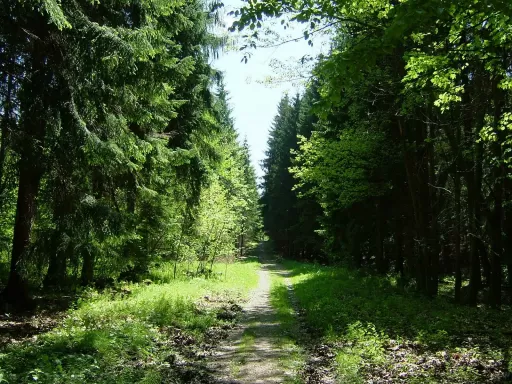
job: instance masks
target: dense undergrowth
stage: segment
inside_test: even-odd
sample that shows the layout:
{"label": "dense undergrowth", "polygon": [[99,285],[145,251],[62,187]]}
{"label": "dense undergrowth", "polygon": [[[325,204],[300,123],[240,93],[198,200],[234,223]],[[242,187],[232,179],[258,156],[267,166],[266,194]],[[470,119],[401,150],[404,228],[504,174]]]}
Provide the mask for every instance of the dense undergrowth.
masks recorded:
{"label": "dense undergrowth", "polygon": [[151,272],[153,283],[149,281],[139,284],[123,283],[101,292],[94,290],[84,291],[75,308],[70,310],[63,322],[53,330],[19,343],[11,343],[2,350],[0,356],[0,383],[7,383],[115,383],[171,383],[190,382],[193,350],[214,342],[220,331],[228,329],[234,321],[233,305],[247,294],[249,290],[257,284],[257,262],[253,259],[225,266],[221,264],[214,266],[210,278],[187,278],[185,272],[195,266],[179,265],[177,273],[178,279],[174,279],[174,265],[164,264]]}
{"label": "dense undergrowth", "polygon": [[510,354],[512,350],[512,333],[511,312],[509,308],[500,311],[460,306],[455,306],[446,298],[429,299],[403,292],[392,278],[372,277],[342,268],[321,266],[288,261],[284,264],[290,269],[295,292],[303,310],[306,322],[331,349],[333,364],[340,383],[385,383],[389,382],[424,383],[479,383],[506,382],[510,377]]}

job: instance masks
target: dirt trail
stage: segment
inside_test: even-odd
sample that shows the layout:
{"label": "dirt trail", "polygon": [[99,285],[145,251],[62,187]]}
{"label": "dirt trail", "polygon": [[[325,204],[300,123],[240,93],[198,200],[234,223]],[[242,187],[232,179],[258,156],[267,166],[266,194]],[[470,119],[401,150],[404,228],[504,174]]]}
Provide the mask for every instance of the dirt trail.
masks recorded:
{"label": "dirt trail", "polygon": [[274,273],[286,276],[287,272],[272,260],[268,259],[264,252],[263,247],[259,246],[259,250],[262,267],[259,273],[259,283],[257,288],[252,291],[249,301],[243,307],[244,311],[239,327],[217,348],[216,352],[212,357],[211,369],[215,371],[221,383],[243,384],[248,383],[254,384],[259,383],[284,383],[290,374],[281,367],[280,361],[286,357],[286,352],[275,345],[280,337],[280,325],[277,320],[275,312],[270,303],[271,274]]}

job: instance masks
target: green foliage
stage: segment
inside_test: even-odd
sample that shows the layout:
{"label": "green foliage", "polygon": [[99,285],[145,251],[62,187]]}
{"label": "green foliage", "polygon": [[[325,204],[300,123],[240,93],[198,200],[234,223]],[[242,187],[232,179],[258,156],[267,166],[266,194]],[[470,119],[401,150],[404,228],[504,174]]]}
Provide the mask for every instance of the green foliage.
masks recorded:
{"label": "green foliage", "polygon": [[[293,286],[300,305],[304,310],[306,321],[323,341],[335,349],[335,364],[340,382],[365,382],[388,375],[393,380],[405,379],[409,382],[488,382],[495,363],[500,366],[501,374],[506,371],[509,358],[508,352],[512,342],[509,333],[509,310],[501,312],[490,312],[482,308],[470,308],[452,305],[445,297],[432,300],[410,295],[399,288],[393,279],[373,277],[338,267],[324,267],[317,265],[286,261],[285,265],[291,270]],[[478,366],[487,367],[490,363],[489,368],[474,369]]]}
{"label": "green foliage", "polygon": [[293,331],[296,324],[295,313],[290,300],[288,288],[285,283],[283,277],[272,274],[270,298],[270,303],[276,311],[277,317],[279,320],[280,326],[284,334],[290,335]]}
{"label": "green foliage", "polygon": [[[0,225],[2,261],[6,263],[8,254],[15,260],[7,286],[7,302],[21,302],[9,292],[21,292],[20,282],[27,280],[33,288],[92,284],[96,279],[117,278],[123,272],[136,281],[157,260],[199,260],[213,263],[218,257],[231,258],[258,234],[259,221],[256,180],[250,161],[248,145],[238,142],[221,76],[207,62],[223,42],[211,33],[218,7],[199,1],[172,0],[143,3],[130,1],[118,3],[51,1],[2,3],[1,51],[0,86],[1,124],[0,161],[0,209],[4,220]],[[14,223],[16,208],[25,222]]]}
{"label": "green foliage", "polygon": [[309,141],[300,136],[300,150],[297,156],[297,161],[303,166],[294,168],[291,171],[298,180],[297,188],[312,185],[306,192],[313,194],[327,212],[337,209],[343,209],[368,198],[386,194],[389,185],[382,181],[382,177],[375,168],[384,162],[387,155],[383,150],[385,146],[385,138],[378,133],[373,134],[369,133],[344,131],[338,140],[326,140],[319,132],[314,132]]}
{"label": "green foliage", "polygon": [[[100,293],[92,289],[85,290],[76,310],[71,310],[62,324],[50,332],[41,335],[36,339],[8,346],[0,356],[2,380],[8,383],[27,383],[31,382],[52,383],[154,383],[169,379],[173,382],[184,382],[174,359],[179,347],[170,341],[176,331],[180,333],[179,337],[192,337],[198,343],[204,340],[206,331],[211,327],[223,325],[216,315],[220,308],[199,307],[196,303],[206,295],[226,301],[244,296],[257,284],[258,278],[256,271],[260,264],[255,261],[230,265],[227,276],[217,279],[206,279],[202,278],[171,280],[157,284],[122,284],[115,289]],[[164,276],[166,266],[151,271],[151,277]]]}
{"label": "green foliage", "polygon": [[[307,99],[302,100],[298,94],[292,102],[286,95],[280,102],[268,142],[268,149],[266,153],[266,158],[263,162],[263,167],[266,173],[263,180],[263,191],[261,199],[264,219],[264,228],[272,239],[276,247],[281,254],[290,257],[311,257],[313,245],[318,239],[309,231],[301,231],[301,225],[305,217],[300,214],[303,209],[316,210],[316,204],[309,205],[305,200],[298,200],[298,195],[294,188],[295,182],[290,172],[290,168],[295,160],[295,152],[298,148],[297,134],[310,131],[312,122],[306,116],[311,100]],[[315,228],[314,220],[310,225]]]}
{"label": "green foliage", "polygon": [[[281,172],[276,179],[272,167],[266,166],[264,225],[280,253],[299,258],[305,252],[293,248],[304,237],[314,239],[313,234],[320,235],[324,242],[311,241],[314,250],[307,253],[384,273],[389,271],[400,273],[404,280],[413,281],[418,291],[431,296],[438,295],[441,277],[454,276],[455,300],[475,305],[483,295],[478,295],[487,283],[492,289],[486,301],[495,308],[503,304],[503,278],[512,281],[512,263],[508,255],[512,249],[512,228],[509,124],[510,116],[510,22],[512,6],[499,1],[405,1],[392,4],[388,1],[263,1],[244,3],[233,29],[252,28],[246,39],[252,42],[258,39],[259,20],[277,16],[302,23],[306,40],[325,29],[332,31],[330,52],[318,58],[305,98],[310,107],[303,111],[309,118],[305,135],[295,121],[294,128],[274,126],[285,137],[299,136],[299,147],[294,140],[270,140],[267,164],[277,163]],[[468,298],[461,291],[464,277],[470,280]],[[283,207],[281,216],[272,211],[272,206]],[[286,155],[278,164],[274,152]],[[296,180],[286,180],[288,169]],[[285,214],[293,218],[291,224],[285,220]],[[278,117],[284,116],[281,102]],[[278,224],[286,228],[271,229]]]}

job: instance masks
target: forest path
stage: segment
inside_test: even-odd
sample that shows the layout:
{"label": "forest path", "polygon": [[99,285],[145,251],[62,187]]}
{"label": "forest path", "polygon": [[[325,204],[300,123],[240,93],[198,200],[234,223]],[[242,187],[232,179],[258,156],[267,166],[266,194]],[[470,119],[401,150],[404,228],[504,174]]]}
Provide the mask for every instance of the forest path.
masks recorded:
{"label": "forest path", "polygon": [[[217,372],[219,382],[232,384],[281,383],[287,382],[290,378],[291,373],[286,371],[282,366],[282,362],[287,356],[287,351],[278,346],[282,336],[282,331],[275,310],[271,305],[270,297],[271,291],[271,274],[278,274],[286,278],[289,272],[282,267],[265,252],[264,246],[260,244],[258,252],[262,266],[259,272],[259,284],[251,293],[249,301],[243,307],[243,313],[240,325],[218,348],[212,357],[210,368]],[[288,280],[287,284],[290,289]]]}

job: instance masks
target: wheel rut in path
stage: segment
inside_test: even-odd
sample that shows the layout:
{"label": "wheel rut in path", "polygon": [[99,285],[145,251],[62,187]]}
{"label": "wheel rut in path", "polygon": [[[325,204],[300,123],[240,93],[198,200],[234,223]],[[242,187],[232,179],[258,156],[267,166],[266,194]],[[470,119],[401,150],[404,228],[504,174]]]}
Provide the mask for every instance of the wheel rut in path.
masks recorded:
{"label": "wheel rut in path", "polygon": [[251,293],[248,301],[243,307],[243,314],[240,324],[236,329],[216,350],[209,365],[216,375],[220,383],[232,384],[285,383],[292,373],[282,368],[281,362],[286,356],[287,352],[278,347],[278,341],[281,335],[280,325],[275,312],[270,303],[271,273],[287,276],[287,271],[281,267],[264,253],[264,247],[260,245],[258,251],[262,266],[259,272],[259,284]]}

